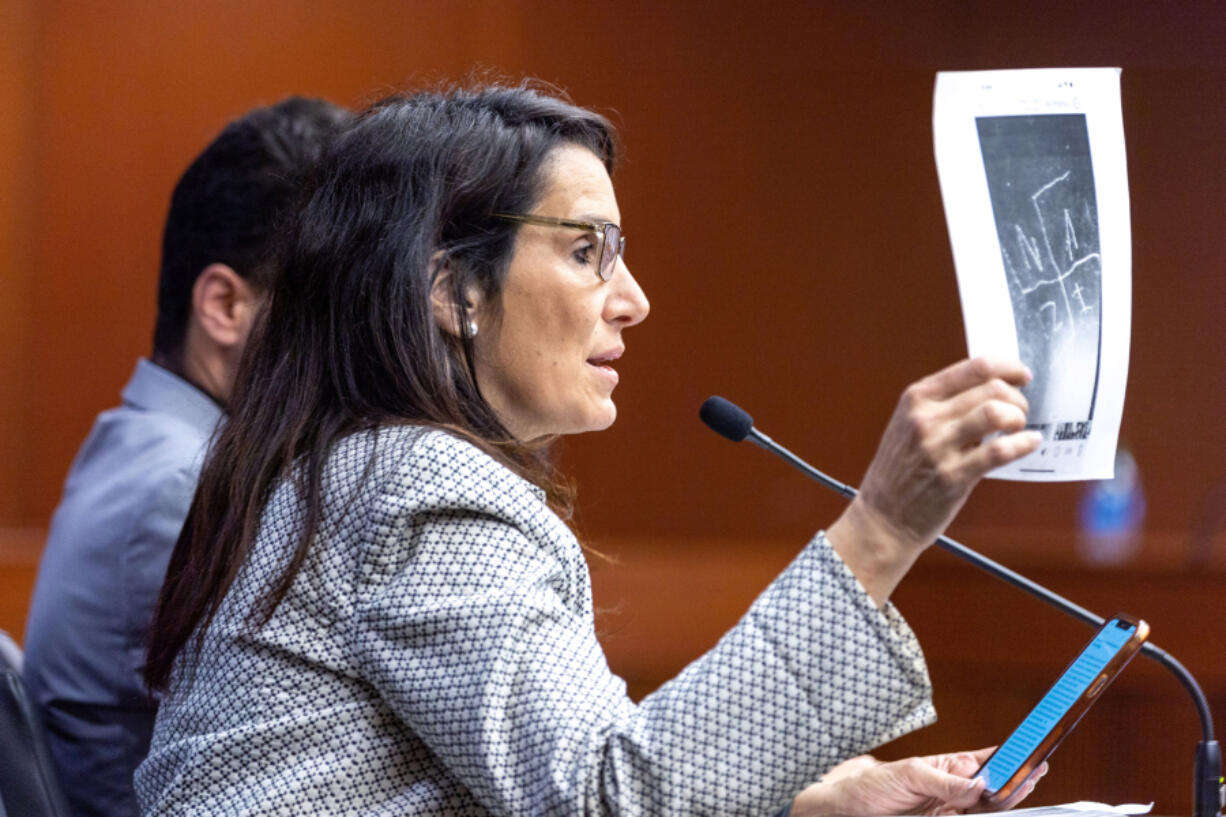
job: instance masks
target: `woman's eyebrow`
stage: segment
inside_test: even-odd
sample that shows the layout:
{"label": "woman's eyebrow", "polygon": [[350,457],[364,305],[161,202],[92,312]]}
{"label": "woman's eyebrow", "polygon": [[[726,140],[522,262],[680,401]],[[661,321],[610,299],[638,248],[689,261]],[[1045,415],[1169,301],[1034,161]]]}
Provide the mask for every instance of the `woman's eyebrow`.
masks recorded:
{"label": "woman's eyebrow", "polygon": [[618,225],[618,222],[606,216],[592,213],[584,213],[573,220],[578,221],[589,222],[598,225],[608,223]]}

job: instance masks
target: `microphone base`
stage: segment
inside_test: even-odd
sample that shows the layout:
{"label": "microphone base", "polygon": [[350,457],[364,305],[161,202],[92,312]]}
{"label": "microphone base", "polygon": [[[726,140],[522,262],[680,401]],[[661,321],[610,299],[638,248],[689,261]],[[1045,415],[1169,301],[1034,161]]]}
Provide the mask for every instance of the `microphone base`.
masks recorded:
{"label": "microphone base", "polygon": [[1226,787],[1223,783],[1221,750],[1217,740],[1198,742],[1196,751],[1194,793],[1194,817],[1222,817],[1222,811],[1226,806]]}

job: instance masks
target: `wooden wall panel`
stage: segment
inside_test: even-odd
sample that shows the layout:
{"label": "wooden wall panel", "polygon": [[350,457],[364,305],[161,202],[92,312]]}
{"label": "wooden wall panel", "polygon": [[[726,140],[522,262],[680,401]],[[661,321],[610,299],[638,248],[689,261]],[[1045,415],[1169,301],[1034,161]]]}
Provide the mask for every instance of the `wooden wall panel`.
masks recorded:
{"label": "wooden wall panel", "polygon": [[28,445],[30,418],[27,408],[29,393],[29,299],[31,272],[30,238],[35,225],[30,213],[34,175],[31,167],[34,111],[32,89],[37,32],[34,4],[31,0],[4,0],[0,6],[0,112],[0,158],[0,209],[0,529],[21,517],[25,507],[32,448]]}
{"label": "wooden wall panel", "polygon": [[24,634],[27,613],[45,533],[44,528],[29,528],[23,529],[7,527],[0,530],[0,629],[9,633],[20,642]]}
{"label": "wooden wall panel", "polygon": [[[2,470],[20,474],[28,498],[1,523],[43,525],[56,499],[64,471],[96,411],[114,403],[133,360],[148,347],[161,218],[176,175],[228,116],[294,91],[358,102],[402,83],[462,76],[478,64],[559,81],[584,103],[605,107],[622,124],[628,156],[617,178],[635,270],[654,302],[653,316],[629,334],[619,399],[623,417],[610,432],[567,441],[564,458],[586,491],[582,520],[593,535],[799,536],[832,510],[763,460],[723,447],[692,419],[698,402],[716,390],[746,402],[767,429],[849,481],[858,480],[899,391],[907,382],[963,354],[961,324],[931,152],[929,116],[933,70],[1045,64],[1122,64],[1134,204],[1136,299],[1133,368],[1123,427],[1149,488],[1152,541],[1174,541],[1197,524],[1208,490],[1226,477],[1215,453],[1226,447],[1226,425],[1201,424],[1190,434],[1183,407],[1226,402],[1226,342],[1215,321],[1226,305],[1221,243],[1212,241],[1226,194],[1216,135],[1226,129],[1226,108],[1204,104],[1226,80],[1226,67],[1213,35],[1226,32],[1221,4],[1028,4],[1026,15],[941,2],[902,15],[893,4],[783,4],[767,14],[736,4],[662,4],[576,5],[561,16],[552,3],[289,3],[214,2],[185,4],[41,4],[31,84],[35,201],[21,213],[29,220],[30,289],[11,303],[22,303],[26,367],[24,453]],[[1081,486],[988,485],[966,510],[965,523],[1014,530],[1068,530]]]}

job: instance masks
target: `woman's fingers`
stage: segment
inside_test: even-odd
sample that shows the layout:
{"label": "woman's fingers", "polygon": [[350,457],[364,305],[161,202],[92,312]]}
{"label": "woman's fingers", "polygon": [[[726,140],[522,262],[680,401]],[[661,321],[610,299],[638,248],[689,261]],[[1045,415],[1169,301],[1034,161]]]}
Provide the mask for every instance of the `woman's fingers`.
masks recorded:
{"label": "woman's fingers", "polygon": [[967,452],[961,464],[963,478],[969,480],[977,480],[993,470],[1016,460],[1037,450],[1042,441],[1042,435],[1037,431],[1021,431],[1016,433],[1000,436],[979,445]]}
{"label": "woman's fingers", "polygon": [[931,399],[944,400],[995,378],[1014,386],[1025,386],[1032,376],[1028,368],[1018,360],[983,357],[964,359],[924,378],[915,384],[915,388]]}
{"label": "woman's fingers", "polygon": [[988,760],[998,747],[991,746],[968,752],[959,753],[965,755],[969,755],[977,766],[981,766],[988,761]]}
{"label": "woman's fingers", "polygon": [[978,406],[972,411],[948,422],[941,437],[934,441],[936,445],[945,446],[941,453],[955,461],[958,455],[980,445],[986,438],[999,433],[1012,433],[1022,431],[1026,428],[1026,414],[1015,405],[990,399]]}
{"label": "woman's fingers", "polygon": [[935,764],[953,774],[969,778],[983,766],[997,747],[987,747],[982,749],[971,751],[964,751],[934,756],[932,759]]}
{"label": "woman's fingers", "polygon": [[988,472],[1034,451],[1042,440],[1038,432],[1025,432],[1028,401],[1018,388],[998,378],[994,378],[951,397],[934,409],[946,422],[933,434],[932,449],[947,459],[945,469],[955,480],[973,483]]}
{"label": "woman's fingers", "polygon": [[952,773],[944,768],[946,759],[941,756],[923,758],[912,758],[902,761],[898,761],[902,787],[918,799],[923,799],[925,806],[922,811],[933,813],[944,813],[950,810],[964,810],[975,805],[981,799],[985,786],[984,780]]}
{"label": "woman's fingers", "polygon": [[1008,808],[1012,808],[1025,799],[1033,792],[1038,782],[1048,771],[1048,765],[1045,761],[1031,773],[1025,782],[1008,804]]}
{"label": "woman's fingers", "polygon": [[1032,434],[1015,436],[1025,427],[1027,401],[1017,388],[1028,380],[1029,372],[1021,362],[978,358],[962,361],[907,387],[884,433],[878,451],[863,480],[861,493],[869,507],[916,545],[926,546],[940,534],[964,501],[974,484],[986,471],[1032,451],[1037,444]]}
{"label": "woman's fingers", "polygon": [[1001,410],[1010,410],[1012,414],[1024,419],[1029,410],[1028,400],[1019,388],[998,378],[994,378],[934,404],[934,411],[951,420],[972,416],[980,412],[986,406],[994,406]]}

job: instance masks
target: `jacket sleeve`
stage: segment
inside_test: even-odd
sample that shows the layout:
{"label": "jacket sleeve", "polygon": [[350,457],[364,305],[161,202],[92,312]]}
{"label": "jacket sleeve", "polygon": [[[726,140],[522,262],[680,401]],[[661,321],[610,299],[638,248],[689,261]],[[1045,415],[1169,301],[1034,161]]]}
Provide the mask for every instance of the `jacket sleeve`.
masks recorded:
{"label": "jacket sleeve", "polygon": [[[446,445],[415,452],[402,473],[406,482],[389,490],[370,536],[355,616],[355,641],[364,674],[393,709],[485,806],[496,814],[769,814],[778,811],[798,789],[833,764],[931,721],[930,689],[919,648],[893,608],[879,611],[819,534],[714,647],[637,706],[626,696],[624,683],[611,673],[593,630],[587,574],[578,544],[517,476],[474,456],[458,457]],[[446,473],[441,484],[430,471]]]}

